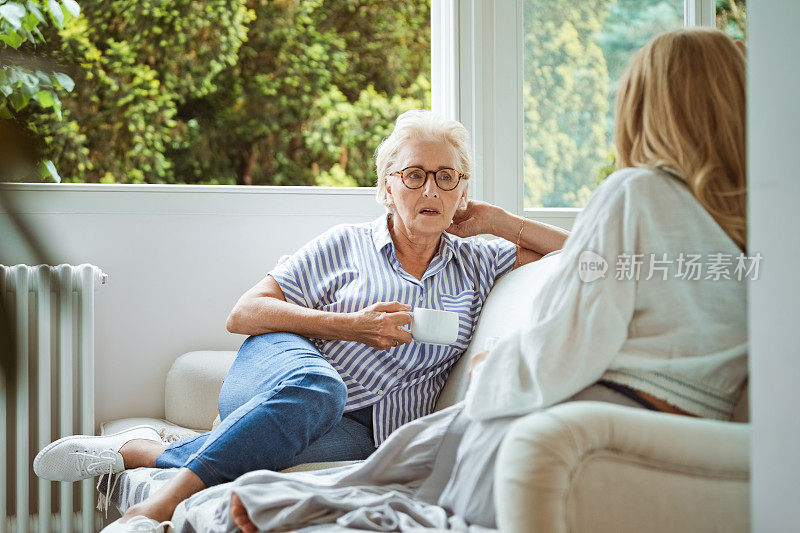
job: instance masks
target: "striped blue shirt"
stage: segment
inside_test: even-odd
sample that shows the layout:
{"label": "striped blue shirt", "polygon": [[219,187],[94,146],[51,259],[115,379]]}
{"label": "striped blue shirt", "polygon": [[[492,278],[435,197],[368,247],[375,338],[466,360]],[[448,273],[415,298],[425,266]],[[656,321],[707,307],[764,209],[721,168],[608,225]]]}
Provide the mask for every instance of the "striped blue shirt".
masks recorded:
{"label": "striped blue shirt", "polygon": [[463,239],[444,232],[437,252],[420,281],[407,273],[397,258],[387,224],[389,213],[369,223],[337,225],[310,242],[269,273],[281,287],[287,302],[319,310],[344,313],[357,311],[374,303],[397,301],[412,306],[456,311],[461,319],[457,342],[449,346],[414,342],[383,351],[357,342],[337,340],[310,339],[320,352],[340,374],[349,390],[345,412],[373,405],[374,442],[379,446],[397,427],[431,412],[452,366],[467,347],[484,301],[497,278],[513,268],[516,258],[516,247],[507,240]]}

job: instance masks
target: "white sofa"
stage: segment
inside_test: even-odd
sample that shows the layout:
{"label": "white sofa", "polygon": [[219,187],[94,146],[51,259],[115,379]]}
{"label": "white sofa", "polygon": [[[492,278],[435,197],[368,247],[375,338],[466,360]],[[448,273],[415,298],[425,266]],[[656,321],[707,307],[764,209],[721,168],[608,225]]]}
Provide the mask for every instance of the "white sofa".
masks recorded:
{"label": "white sofa", "polygon": [[[557,533],[562,532],[685,532],[716,531],[729,533],[749,531],[749,426],[747,422],[747,395],[745,391],[732,422],[710,421],[595,402],[576,402],[559,405],[521,418],[515,423],[501,446],[495,475],[498,528],[502,531]],[[219,389],[236,352],[196,351],[179,356],[166,377],[165,420],[133,418],[104,423],[103,433],[114,432],[139,423],[151,423],[163,428],[163,439],[171,440],[211,429],[216,420]],[[468,383],[467,371],[469,356],[482,348],[489,337],[499,337],[526,322],[530,299],[535,295],[548,262],[547,257],[540,263],[533,263],[509,273],[496,283],[486,302],[469,349],[455,367],[436,404],[437,411],[462,399]],[[316,464],[299,466],[290,470],[314,469],[331,465]]]}

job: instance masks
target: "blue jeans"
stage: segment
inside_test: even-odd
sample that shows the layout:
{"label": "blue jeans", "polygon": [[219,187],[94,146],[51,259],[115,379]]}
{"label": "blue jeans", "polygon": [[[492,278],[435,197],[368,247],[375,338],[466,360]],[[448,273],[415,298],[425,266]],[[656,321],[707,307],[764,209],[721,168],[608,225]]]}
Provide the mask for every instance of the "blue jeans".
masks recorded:
{"label": "blue jeans", "polygon": [[372,434],[372,406],[342,415],[347,398],[347,388],[337,372],[308,340],[295,334],[279,332],[250,337],[243,343],[224,381],[219,398],[220,425],[211,432],[172,443],[156,460],[156,468],[185,467],[193,471],[208,487],[230,481],[245,473],[258,469],[281,470],[300,463],[365,459],[375,450]]}

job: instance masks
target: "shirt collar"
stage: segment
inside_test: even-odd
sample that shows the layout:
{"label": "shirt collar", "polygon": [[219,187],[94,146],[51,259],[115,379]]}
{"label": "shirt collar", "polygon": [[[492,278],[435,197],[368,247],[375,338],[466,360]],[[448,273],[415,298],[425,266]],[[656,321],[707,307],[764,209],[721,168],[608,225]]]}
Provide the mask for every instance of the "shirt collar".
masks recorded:
{"label": "shirt collar", "polygon": [[[388,246],[394,252],[394,245],[388,229],[388,220],[391,213],[387,212],[376,219],[371,223],[371,229],[373,241],[376,247],[379,252]],[[453,256],[455,247],[454,242],[456,237],[444,231],[440,242],[438,255],[434,257],[433,262],[437,261],[440,256],[446,262]]]}
{"label": "shirt collar", "polygon": [[388,228],[388,218],[390,213],[386,212],[371,223],[371,231],[373,240],[377,250],[380,252],[387,246],[391,246],[393,250],[393,243]]}

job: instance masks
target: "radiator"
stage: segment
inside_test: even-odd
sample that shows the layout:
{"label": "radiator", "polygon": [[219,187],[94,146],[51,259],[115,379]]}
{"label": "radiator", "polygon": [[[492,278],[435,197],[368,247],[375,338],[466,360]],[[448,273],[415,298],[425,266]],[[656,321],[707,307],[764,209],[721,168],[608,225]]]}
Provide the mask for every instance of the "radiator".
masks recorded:
{"label": "radiator", "polygon": [[5,390],[5,384],[0,379],[0,473],[0,533],[96,531],[93,480],[82,481],[78,490],[73,483],[54,483],[40,479],[33,474],[32,461],[37,451],[57,438],[78,433],[94,434],[94,290],[108,278],[96,265],[80,265],[38,266],[17,265],[9,267],[0,265],[0,283],[17,342],[17,360],[16,391]]}

